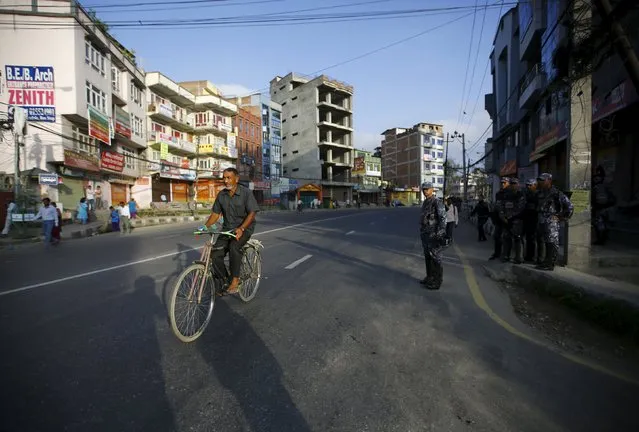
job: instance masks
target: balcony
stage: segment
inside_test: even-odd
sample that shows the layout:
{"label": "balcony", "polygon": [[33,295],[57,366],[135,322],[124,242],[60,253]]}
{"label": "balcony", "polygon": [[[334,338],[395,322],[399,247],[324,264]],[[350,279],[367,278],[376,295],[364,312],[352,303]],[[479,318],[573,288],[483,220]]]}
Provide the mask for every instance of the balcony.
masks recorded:
{"label": "balcony", "polygon": [[179,111],[177,112],[173,110],[172,106],[165,104],[155,104],[149,104],[147,107],[147,115],[153,120],[162,124],[169,125],[174,128],[183,132],[187,132],[191,133],[195,131],[192,125],[192,117]]}
{"label": "balcony", "polygon": [[539,62],[527,72],[522,81],[519,88],[519,105],[520,109],[529,109],[533,107],[546,86],[546,75],[543,69],[543,65]]}
{"label": "balcony", "polygon": [[491,118],[494,118],[496,111],[495,97],[494,93],[490,93],[485,95],[485,109],[489,114]]}
{"label": "balcony", "polygon": [[546,28],[546,14],[544,10],[545,2],[532,2],[520,7],[526,8],[520,10],[520,14],[526,14],[529,20],[522,26],[520,22],[520,60],[538,58],[541,50],[542,35]]}
{"label": "balcony", "polygon": [[237,115],[238,111],[238,106],[217,96],[209,95],[195,96],[195,103],[193,110],[197,112],[208,111],[212,111],[218,114],[230,117]]}
{"label": "balcony", "polygon": [[334,142],[326,141],[321,141],[317,144],[321,147],[326,147],[324,146],[333,147],[349,150],[352,150],[352,146],[351,146],[344,144]]}
{"label": "balcony", "polygon": [[153,131],[149,131],[148,134],[150,144],[148,145],[156,150],[160,150],[162,144],[166,144],[172,154],[181,155],[186,155],[191,156],[196,154],[196,147],[194,143],[174,137],[165,133]]}
{"label": "balcony", "polygon": [[339,105],[325,100],[321,100],[318,102],[318,106],[332,109],[345,112],[346,113],[352,113],[352,111],[348,104],[344,103],[343,105]]}
{"label": "balcony", "polygon": [[226,158],[234,160],[238,159],[238,152],[236,146],[227,146],[225,142],[225,144],[199,144],[199,153],[202,155],[207,155]]}
{"label": "balcony", "polygon": [[209,119],[205,121],[195,121],[195,130],[198,132],[202,132],[213,133],[222,137],[226,138],[228,133],[232,132],[233,128],[230,124],[224,123],[219,121],[217,122],[212,119]]}
{"label": "balcony", "polygon": [[159,72],[146,73],[145,83],[148,88],[159,95],[169,99],[177,105],[184,107],[194,105],[196,101],[196,97],[192,94]]}
{"label": "balcony", "polygon": [[341,130],[343,130],[351,132],[353,131],[353,128],[352,128],[346,124],[335,123],[328,121],[324,120],[323,122],[321,119],[317,126],[323,126]]}

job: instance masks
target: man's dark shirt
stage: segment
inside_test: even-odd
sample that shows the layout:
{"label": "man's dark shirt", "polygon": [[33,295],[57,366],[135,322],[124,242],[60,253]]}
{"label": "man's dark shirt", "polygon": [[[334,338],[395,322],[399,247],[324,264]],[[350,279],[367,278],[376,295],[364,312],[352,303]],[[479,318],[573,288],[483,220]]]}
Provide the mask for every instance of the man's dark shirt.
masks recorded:
{"label": "man's dark shirt", "polygon": [[[218,195],[212,209],[213,213],[222,214],[224,218],[223,229],[226,231],[238,228],[243,222],[250,212],[258,212],[259,208],[254,196],[250,190],[242,185],[238,185],[235,193],[232,197],[229,190],[223,189]],[[251,236],[255,227],[255,219],[244,232]]]}

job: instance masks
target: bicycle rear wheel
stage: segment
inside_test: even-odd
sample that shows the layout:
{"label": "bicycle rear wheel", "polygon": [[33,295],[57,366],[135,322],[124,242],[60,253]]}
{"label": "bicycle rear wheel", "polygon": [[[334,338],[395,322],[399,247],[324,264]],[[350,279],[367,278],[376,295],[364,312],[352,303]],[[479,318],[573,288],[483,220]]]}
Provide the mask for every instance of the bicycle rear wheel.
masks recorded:
{"label": "bicycle rear wheel", "polygon": [[[187,343],[195,341],[204,331],[211,318],[215,300],[215,281],[210,273],[203,264],[193,264],[185,269],[180,275],[171,294],[169,310],[169,317],[172,329],[177,338],[183,342]],[[204,286],[201,285],[204,278]]]}
{"label": "bicycle rear wheel", "polygon": [[240,272],[241,276],[241,285],[238,291],[239,296],[242,301],[247,302],[251,301],[255,296],[258,290],[261,279],[261,255],[259,251],[251,247],[247,247],[244,251]]}

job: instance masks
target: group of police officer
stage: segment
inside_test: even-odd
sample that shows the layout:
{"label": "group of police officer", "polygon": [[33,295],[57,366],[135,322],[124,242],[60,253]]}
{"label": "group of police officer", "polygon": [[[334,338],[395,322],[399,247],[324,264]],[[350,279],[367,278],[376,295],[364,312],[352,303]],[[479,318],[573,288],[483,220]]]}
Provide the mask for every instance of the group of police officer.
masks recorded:
{"label": "group of police officer", "polygon": [[[552,184],[552,175],[544,172],[536,179],[528,179],[525,190],[521,190],[518,178],[501,178],[501,190],[497,192],[491,216],[495,227],[495,250],[490,259],[500,258],[505,262],[511,261],[516,264],[527,262],[536,263],[538,269],[553,271],[557,259],[559,247],[559,223],[572,217],[574,208],[569,198]],[[427,289],[436,290],[441,287],[443,280],[442,251],[450,243],[446,236],[446,210],[443,202],[435,196],[433,183],[425,182],[421,187],[424,197],[420,217],[420,235],[424,252],[427,276],[420,282]],[[488,220],[484,217],[486,204],[481,201],[473,212],[478,214],[479,241],[486,240],[483,236],[483,226]]]}
{"label": "group of police officer", "polygon": [[517,178],[501,178],[501,190],[497,192],[493,210],[491,215],[494,226],[495,247],[494,252],[490,259],[500,258],[505,262],[511,261],[516,264],[520,264],[524,262],[536,262],[536,268],[550,271],[554,270],[559,250],[559,226],[561,222],[570,218],[573,213],[573,206],[568,197],[552,184],[552,175],[544,172],[536,179],[527,180],[525,191],[521,189]]}

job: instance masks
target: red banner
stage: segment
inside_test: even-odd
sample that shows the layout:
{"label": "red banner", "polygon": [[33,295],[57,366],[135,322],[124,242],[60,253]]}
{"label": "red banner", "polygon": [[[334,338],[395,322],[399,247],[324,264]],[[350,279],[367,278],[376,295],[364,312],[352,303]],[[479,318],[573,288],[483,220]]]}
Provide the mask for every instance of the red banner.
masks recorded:
{"label": "red banner", "polygon": [[101,158],[101,168],[117,172],[122,172],[124,167],[124,155],[118,153],[103,151]]}
{"label": "red banner", "polygon": [[64,149],[64,164],[69,167],[73,167],[83,169],[89,171],[93,171],[100,172],[99,162],[100,162],[98,158],[92,155],[86,153],[82,153],[67,149]]}

